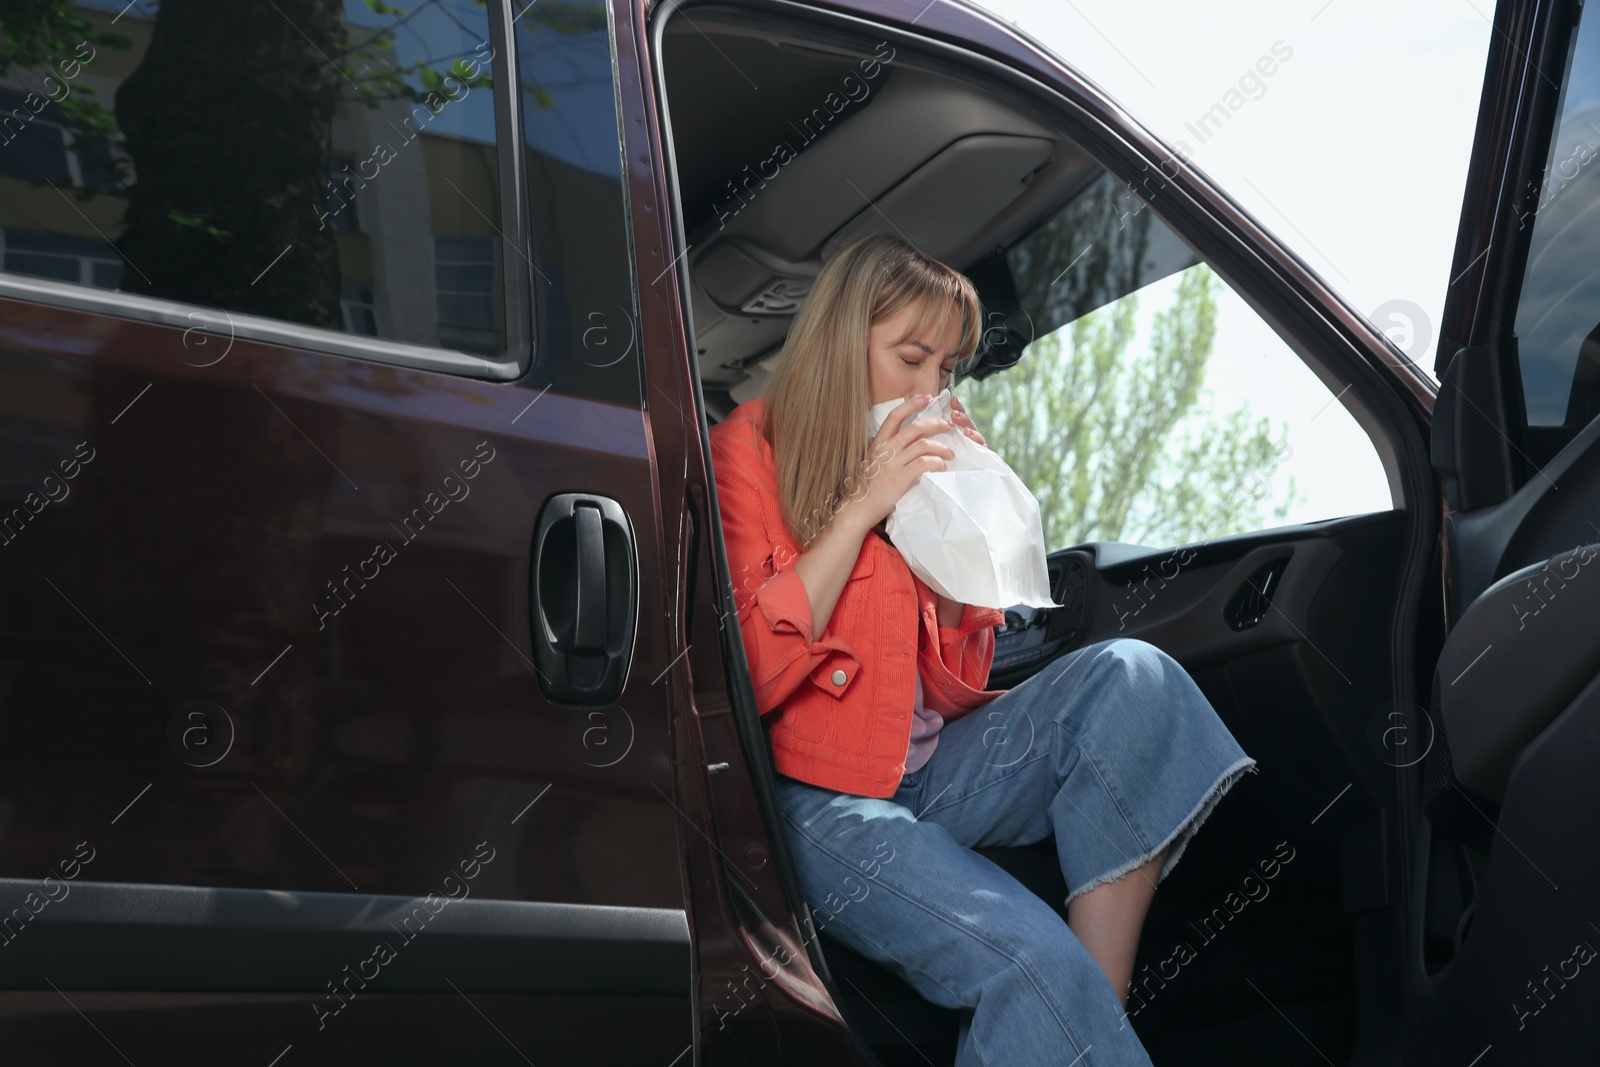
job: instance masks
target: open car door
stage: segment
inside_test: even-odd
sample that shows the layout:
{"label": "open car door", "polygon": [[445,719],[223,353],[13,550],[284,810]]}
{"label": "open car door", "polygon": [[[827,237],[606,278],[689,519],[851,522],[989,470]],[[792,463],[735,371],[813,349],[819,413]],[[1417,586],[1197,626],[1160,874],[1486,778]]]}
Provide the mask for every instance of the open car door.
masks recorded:
{"label": "open car door", "polygon": [[1441,378],[1431,455],[1446,495],[1444,582],[1448,632],[1435,676],[1432,724],[1440,732],[1429,753],[1423,793],[1416,900],[1417,1024],[1411,1031],[1416,1062],[1593,1062],[1600,1053],[1600,1024],[1593,1010],[1600,987],[1583,979],[1600,943],[1595,902],[1600,883],[1600,779],[1593,771],[1600,736],[1600,506],[1600,274],[1595,268],[1600,226],[1600,12],[1582,18],[1582,4],[1504,0],[1497,13],[1436,367]]}

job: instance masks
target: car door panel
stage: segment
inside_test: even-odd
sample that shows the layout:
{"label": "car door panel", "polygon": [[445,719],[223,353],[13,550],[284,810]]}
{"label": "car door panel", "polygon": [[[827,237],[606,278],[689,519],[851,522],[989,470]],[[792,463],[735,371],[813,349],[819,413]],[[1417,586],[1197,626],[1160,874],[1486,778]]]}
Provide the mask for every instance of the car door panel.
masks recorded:
{"label": "car door panel", "polygon": [[[1052,554],[1048,560],[1054,582],[1072,580],[1058,572],[1064,565],[1085,569],[1089,576],[1082,625],[1098,639],[1127,636],[1154,642],[1188,667],[1196,668],[1303,637],[1310,605],[1344,558],[1343,541],[1380,540],[1389,548],[1403,518],[1394,513],[1381,513],[1254,533],[1240,534],[1170,549],[1153,550],[1130,545],[1099,543]],[[1007,668],[1015,652],[1034,643],[1001,632],[994,677],[1009,687],[1037,670]],[[1253,594],[1262,602],[1250,617],[1259,619],[1239,629],[1228,623],[1230,613],[1238,614],[1240,593]],[[1261,580],[1263,570],[1275,575],[1269,583]],[[1072,646],[1065,643],[1050,650],[1056,654]],[[1038,642],[1039,649],[1050,648],[1049,638]]]}
{"label": "car door panel", "polygon": [[[271,1040],[314,1042],[334,1028],[388,1045],[387,1011],[327,1019],[344,1001],[433,991],[439,1020],[459,1011],[459,995],[496,994],[554,1021],[534,1000],[558,994],[587,1011],[632,996],[672,997],[678,1022],[666,1044],[681,1052],[690,966],[670,804],[666,706],[647,697],[650,678],[667,660],[659,627],[642,626],[627,689],[606,709],[561,706],[545,698],[531,660],[530,563],[535,513],[549,492],[605,484],[639,522],[655,512],[642,414],[614,404],[236,340],[226,358],[201,369],[186,364],[182,330],[7,301],[0,332],[8,378],[7,467],[27,477],[69,456],[76,476],[45,487],[58,499],[10,527],[0,570],[5,618],[5,835],[0,839],[3,1017],[28,1032],[28,989],[76,1003],[78,990],[281,991]],[[154,1027],[129,1055],[166,1058],[191,1044],[183,1032]],[[639,539],[642,602],[661,598],[655,537]],[[374,974],[378,942],[397,957]],[[283,1046],[251,1048],[265,1062]]]}
{"label": "car door panel", "polygon": [[[178,254],[163,264],[161,297],[30,277],[59,262],[8,255],[0,281],[0,911],[0,1038],[10,1059],[56,1062],[99,1024],[134,1061],[211,1062],[221,1050],[267,1063],[284,1052],[400,1062],[595,1062],[672,1062],[690,1040],[690,948],[673,792],[672,691],[655,683],[669,665],[667,537],[659,527],[652,431],[643,401],[608,7],[554,2],[532,15],[500,0],[474,12],[344,9],[378,40],[393,14],[425,60],[476,38],[495,75],[407,113],[390,81],[374,93],[346,78],[300,133],[341,160],[380,141],[399,164],[283,193],[283,213],[337,204],[334,236],[319,232],[315,314],[244,315],[182,302],[211,279]],[[614,672],[622,691],[598,707],[550,690],[535,658],[534,633],[562,638],[565,593],[633,583],[638,600],[605,608],[629,636]],[[547,499],[568,491],[615,502],[607,543],[631,531],[633,574],[588,559],[581,589],[563,558],[534,573],[536,521]],[[64,191],[23,192],[7,170],[6,203],[61,196],[39,229],[108,229],[128,190],[114,185],[76,216]],[[238,298],[249,306],[309,249],[290,246]],[[124,12],[136,38],[119,78],[144,60],[155,15]],[[195,182],[234,183],[228,168],[200,169]],[[605,1024],[637,1008],[647,1030]],[[338,13],[322,4],[316,34]]]}
{"label": "car door panel", "polygon": [[[320,206],[339,208],[316,248],[291,244],[232,299],[270,315],[234,313],[199,300],[216,272],[171,249],[154,282],[129,261],[122,290],[100,268],[120,265],[115,216],[137,187],[129,176],[83,194],[22,188],[13,167],[4,171],[6,261],[0,271],[0,1036],[8,1062],[61,1062],[112,1050],[136,1062],[213,1062],[220,1053],[268,1063],[285,1053],[391,1062],[672,1062],[692,1040],[690,939],[674,801],[673,690],[657,683],[677,657],[669,625],[671,544],[660,524],[653,432],[644,402],[609,6],[554,1],[532,14],[499,0],[475,11],[319,6],[313,35],[360,24],[369,45],[397,28],[425,65],[477,39],[473,74],[407,114],[402,56],[366,85],[331,77],[316,116],[285,108],[284,139],[391,167],[289,187],[248,225],[298,231]],[[598,631],[613,656],[604,702],[552,686],[537,656]],[[565,492],[606,507],[599,557],[552,537],[542,569],[533,567],[540,510]],[[172,20],[126,11],[133,52],[105,77],[134,77]],[[229,168],[199,168],[194,192],[233,203]],[[67,248],[96,266],[73,283],[53,279]],[[292,270],[300,300],[258,297]],[[211,226],[211,239],[259,239]]]}
{"label": "car door panel", "polygon": [[[523,861],[483,867],[498,892],[523,898],[666,907],[679,901],[656,794],[642,781],[608,795],[623,775],[584,748],[585,711],[548,703],[527,660],[529,558],[534,515],[546,487],[608,483],[619,465],[646,467],[640,415],[576,398],[545,396],[537,419],[515,420],[524,391],[415,371],[375,373],[372,365],[242,343],[207,378],[171,367],[178,331],[102,320],[110,331],[50,309],[17,309],[9,321],[52,332],[54,349],[85,348],[63,376],[80,381],[82,423],[61,428],[99,448],[72,483],[70,501],[36,516],[8,542],[6,605],[13,658],[8,783],[13,809],[1,853],[17,875],[48,870],[79,841],[125,835],[123,848],[104,847],[86,875],[105,880],[306,891],[432,892],[478,844],[464,840],[492,809],[509,808],[506,823],[553,782],[592,797],[532,810],[509,835],[535,851],[572,838],[570,819],[591,802],[649,862],[597,850],[561,866]],[[193,699],[223,706],[235,735],[227,752],[200,755],[205,741],[184,710]],[[630,715],[640,764],[660,758],[665,722]],[[47,354],[10,334],[9,360],[49,382]],[[328,861],[289,825],[313,808],[323,831],[317,847],[337,846],[346,863]],[[640,477],[617,492],[632,515],[650,514],[648,484]],[[609,423],[602,452],[582,428]],[[660,656],[659,634],[645,632],[642,656]],[[660,595],[650,566],[645,566],[645,596]],[[191,426],[197,442],[169,434],[167,426]],[[14,417],[17,438],[41,431]],[[66,669],[55,649],[72,649],[78,658]],[[173,720],[194,733],[168,736]]]}
{"label": "car door panel", "polygon": [[[1087,628],[1069,647],[1124,636],[1153,642],[1184,666],[1247,751],[1261,763],[1260,777],[1273,780],[1279,805],[1313,814],[1345,786],[1359,780],[1374,799],[1380,795],[1385,764],[1375,758],[1369,731],[1390,709],[1387,660],[1389,636],[1382,627],[1351,627],[1349,619],[1380,617],[1390,611],[1408,519],[1398,511],[1233,536],[1195,547],[1141,552],[1130,546],[1095,545],[1052,555],[1052,567],[1063,555],[1116,561],[1090,569]],[[1259,623],[1236,631],[1227,620],[1228,607],[1264,564],[1281,563],[1282,581],[1270,590]],[[1151,577],[1174,557],[1187,560],[1165,583]],[[991,677],[991,684],[1017,685],[1034,670]],[[1343,817],[1331,814],[1320,832],[1346,825]],[[1137,614],[1126,613],[1141,598]]]}

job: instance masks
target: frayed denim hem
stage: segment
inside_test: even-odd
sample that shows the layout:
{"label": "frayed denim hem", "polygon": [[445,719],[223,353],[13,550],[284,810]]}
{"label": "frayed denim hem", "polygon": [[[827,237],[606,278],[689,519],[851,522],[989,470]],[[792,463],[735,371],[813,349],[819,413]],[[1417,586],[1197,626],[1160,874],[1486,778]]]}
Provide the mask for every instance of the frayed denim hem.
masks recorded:
{"label": "frayed denim hem", "polygon": [[1176,842],[1176,846],[1167,857],[1156,880],[1158,885],[1174,868],[1190,841],[1224,795],[1248,772],[1258,772],[1257,762],[1249,757],[1243,757],[1224,771],[1192,810],[1165,839],[1139,856],[1069,892],[1064,902],[1068,905],[1083,894],[1105,883],[1119,879],[1133,870],[1146,864],[1165,848]]}

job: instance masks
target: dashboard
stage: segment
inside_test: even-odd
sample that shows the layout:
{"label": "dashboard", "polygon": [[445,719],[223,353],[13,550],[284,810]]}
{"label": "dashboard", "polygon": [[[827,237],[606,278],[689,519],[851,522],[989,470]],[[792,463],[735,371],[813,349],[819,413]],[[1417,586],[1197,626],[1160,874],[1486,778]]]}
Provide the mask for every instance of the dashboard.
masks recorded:
{"label": "dashboard", "polygon": [[1021,605],[1005,609],[1005,624],[995,628],[995,649],[990,681],[990,687],[1010,687],[1080,641],[1088,614],[1089,569],[1093,561],[1089,553],[1078,550],[1066,550],[1048,556],[1046,562],[1052,598],[1059,607],[1037,609]]}

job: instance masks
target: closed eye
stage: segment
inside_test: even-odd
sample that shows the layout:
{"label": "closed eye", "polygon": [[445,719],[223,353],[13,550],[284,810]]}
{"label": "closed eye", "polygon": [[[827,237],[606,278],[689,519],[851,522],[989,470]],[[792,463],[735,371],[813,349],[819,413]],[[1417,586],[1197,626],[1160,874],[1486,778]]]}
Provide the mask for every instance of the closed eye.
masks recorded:
{"label": "closed eye", "polygon": [[[940,377],[941,383],[948,383],[953,374],[954,366],[940,366]],[[924,363],[926,359],[909,359],[901,357],[903,363],[910,367],[920,368]]]}

